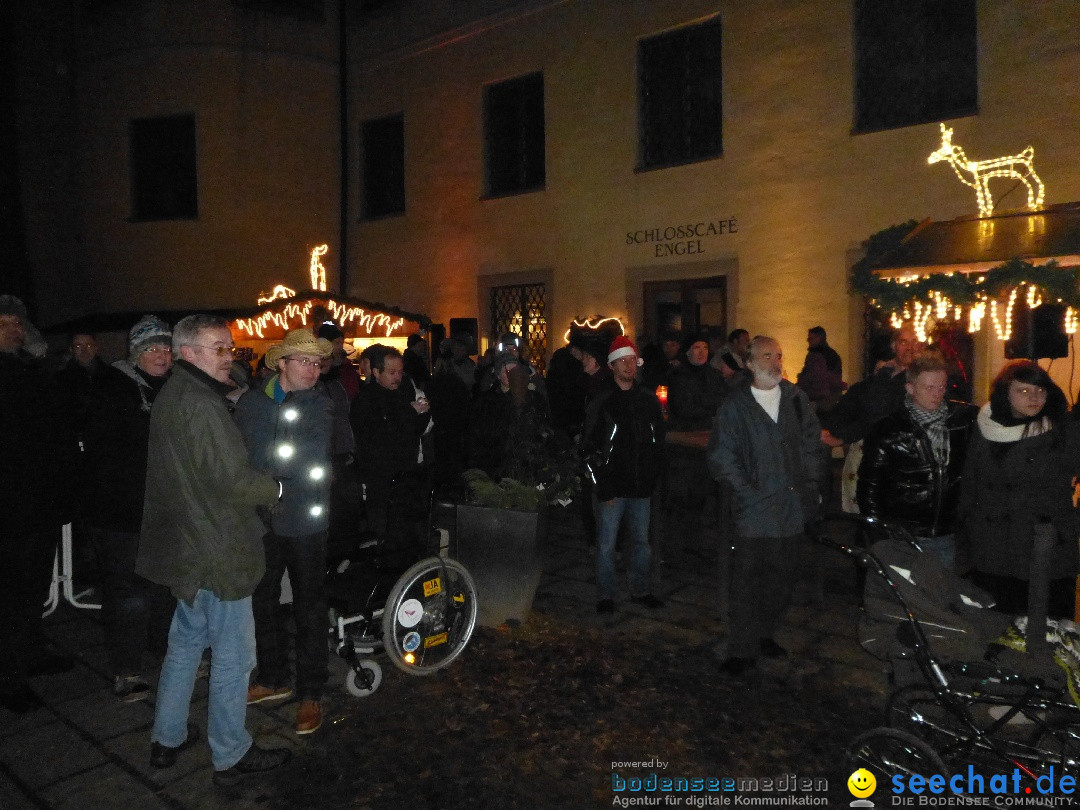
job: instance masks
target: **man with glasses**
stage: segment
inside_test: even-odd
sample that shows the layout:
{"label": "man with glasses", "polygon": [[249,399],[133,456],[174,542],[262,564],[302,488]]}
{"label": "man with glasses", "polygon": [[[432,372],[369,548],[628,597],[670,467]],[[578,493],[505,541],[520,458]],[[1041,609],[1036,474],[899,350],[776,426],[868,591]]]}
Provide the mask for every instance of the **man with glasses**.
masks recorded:
{"label": "man with glasses", "polygon": [[269,348],[265,363],[278,371],[261,386],[251,389],[238,400],[235,414],[254,468],[269,472],[286,485],[282,500],[273,511],[263,539],[267,570],[253,596],[258,668],[257,678],[249,685],[247,700],[249,704],[287,699],[294,694],[288,682],[288,631],[279,609],[282,575],[288,570],[296,632],[296,689],[300,698],[295,725],[296,734],[311,734],[322,725],[321,694],[328,677],[325,580],[330,506],[332,401],[319,381],[322,359],[329,359],[334,348],[328,340],[314,337],[309,329],[289,331],[282,344]]}
{"label": "man with glasses", "polygon": [[260,749],[245,728],[248,680],[255,663],[255,633],[250,597],[264,574],[263,525],[255,509],[274,507],[282,487],[270,474],[254,470],[248,463],[244,440],[227,407],[226,395],[231,389],[232,337],[224,318],[202,314],[185,317],[174,328],[172,343],[176,363],[151,412],[144,509],[136,573],[169,588],[178,601],[169,632],[168,651],[160,673],[151,746],[151,765],[160,769],[174,764],[179,753],[197,741],[199,728],[188,722],[190,700],[204,648],[212,650],[207,732],[215,771],[214,784],[235,786],[245,775],[275,768],[290,759],[288,749]]}

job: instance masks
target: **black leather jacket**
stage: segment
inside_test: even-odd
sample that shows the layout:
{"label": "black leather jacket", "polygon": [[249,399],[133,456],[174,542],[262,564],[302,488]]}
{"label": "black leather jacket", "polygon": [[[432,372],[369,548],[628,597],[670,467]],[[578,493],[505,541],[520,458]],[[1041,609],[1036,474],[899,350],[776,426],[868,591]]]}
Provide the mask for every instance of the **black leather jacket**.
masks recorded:
{"label": "black leather jacket", "polygon": [[956,530],[960,487],[967,447],[973,431],[977,408],[966,403],[950,402],[946,425],[949,432],[950,452],[947,466],[943,471],[935,460],[928,435],[911,417],[906,407],[889,415],[876,424],[865,441],[863,458],[858,471],[857,500],[862,514],[902,525],[916,536],[929,537],[953,534]]}

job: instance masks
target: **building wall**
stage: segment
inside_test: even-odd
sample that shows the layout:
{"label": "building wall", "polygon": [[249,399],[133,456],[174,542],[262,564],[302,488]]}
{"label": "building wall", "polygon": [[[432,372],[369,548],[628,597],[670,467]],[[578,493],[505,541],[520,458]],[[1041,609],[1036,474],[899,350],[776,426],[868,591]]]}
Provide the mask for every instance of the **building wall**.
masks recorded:
{"label": "building wall", "polygon": [[[862,303],[847,294],[847,270],[868,235],[907,219],[946,219],[975,212],[974,195],[944,166],[925,163],[940,141],[936,123],[852,136],[852,0],[402,0],[354,19],[350,29],[348,294],[424,313],[437,322],[472,315],[487,323],[485,289],[506,279],[546,281],[552,349],[572,317],[604,315],[624,318],[631,334],[642,330],[642,283],[656,280],[725,275],[732,314],[728,326],[775,334],[785,347],[789,375],[801,365],[807,326],[823,324],[855,380],[861,358]],[[43,310],[55,321],[87,312],[245,306],[278,282],[304,289],[309,249],[327,241],[330,290],[337,287],[339,208],[337,3],[326,0],[323,15],[310,19],[247,10],[232,0],[120,0],[72,4],[49,0],[22,15],[21,163],[35,278]],[[1080,62],[1073,0],[979,0],[979,114],[950,122],[957,142],[975,159],[1013,153],[1032,143],[1050,203],[1080,199]],[[675,168],[637,172],[636,50],[639,39],[718,14],[723,24],[724,156]],[[546,185],[543,191],[484,200],[482,99],[484,85],[539,70],[545,75]],[[198,133],[199,217],[193,221],[131,222],[128,136],[131,118],[193,113]],[[376,221],[360,221],[358,133],[363,120],[404,112],[407,212]],[[702,238],[697,254],[656,256],[656,243],[634,243],[633,232],[688,223],[734,221],[730,233]],[[979,362],[983,381],[1000,362],[1000,347],[984,332]],[[56,115],[43,108],[74,95],[74,114]],[[37,43],[46,17],[63,47]]]}
{"label": "building wall", "polygon": [[[928,166],[926,158],[941,142],[936,123],[852,136],[853,42],[851,0],[672,1],[569,0],[562,2],[505,4],[482,23],[411,41],[403,22],[443,3],[403,2],[395,12],[374,18],[357,35],[353,73],[356,122],[403,110],[405,119],[407,212],[404,216],[356,225],[353,294],[381,296],[442,321],[452,316],[489,317],[476,280],[496,273],[551,274],[550,332],[560,334],[573,316],[619,315],[635,333],[642,325],[641,283],[651,280],[727,274],[733,325],[780,338],[792,377],[801,365],[808,326],[824,325],[854,380],[861,353],[861,307],[847,295],[847,271],[865,237],[907,219],[950,218],[976,212],[974,196],[945,165]],[[1050,203],[1078,199],[1080,182],[1077,72],[1080,54],[1073,41],[1074,10],[1068,0],[1022,4],[989,0],[979,3],[979,115],[952,121],[956,140],[974,159],[1015,152],[1032,143]],[[724,155],[718,159],[673,168],[637,172],[636,49],[639,39],[719,13],[724,41]],[[547,180],[544,191],[483,200],[482,91],[487,83],[543,70],[545,89]],[[656,257],[656,244],[634,244],[626,234],[643,228],[736,219],[737,232],[701,240],[699,255]],[[982,354],[1001,350],[989,341]]]}
{"label": "building wall", "polygon": [[[339,221],[338,75],[336,13],[319,20],[250,11],[229,0],[170,0],[166,2],[114,2],[66,6],[74,19],[77,61],[72,68],[77,100],[74,125],[67,134],[76,169],[72,183],[29,198],[30,218],[61,209],[73,194],[78,195],[82,270],[76,274],[59,261],[40,267],[39,276],[51,283],[53,321],[87,312],[255,306],[257,294],[279,282],[307,289],[310,247],[337,240]],[[198,216],[195,220],[132,222],[129,125],[134,118],[193,114],[197,132]],[[24,165],[24,186],[33,189],[50,169],[46,160]],[[47,245],[51,231],[37,228],[33,239]]]}

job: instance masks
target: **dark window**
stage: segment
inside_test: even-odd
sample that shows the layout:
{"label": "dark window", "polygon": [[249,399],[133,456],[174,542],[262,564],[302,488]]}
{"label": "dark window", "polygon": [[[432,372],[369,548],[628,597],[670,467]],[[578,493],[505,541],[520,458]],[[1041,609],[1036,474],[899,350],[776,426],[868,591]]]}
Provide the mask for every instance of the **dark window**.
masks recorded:
{"label": "dark window", "polygon": [[192,219],[198,216],[196,158],[196,134],[194,116],[186,115],[132,120],[130,127],[130,147],[133,217],[137,220]]}
{"label": "dark window", "polygon": [[362,214],[365,219],[405,213],[404,144],[403,115],[397,114],[363,123],[361,131],[362,165]]}
{"label": "dark window", "polygon": [[702,24],[678,29],[643,40],[638,44],[639,168],[646,169],[683,164],[714,158],[722,154],[722,94],[721,27],[719,17]]}
{"label": "dark window", "polygon": [[937,121],[976,113],[978,109],[976,13],[976,0],[854,0],[855,44],[855,132],[869,132]]}
{"label": "dark window", "polygon": [[311,21],[321,21],[325,19],[324,10],[324,0],[233,0],[234,4],[248,10],[290,17],[300,20]]}
{"label": "dark window", "polygon": [[485,91],[484,103],[486,144],[486,190],[488,195],[498,195],[542,189],[545,183],[545,148],[543,75],[538,73],[488,86]]}

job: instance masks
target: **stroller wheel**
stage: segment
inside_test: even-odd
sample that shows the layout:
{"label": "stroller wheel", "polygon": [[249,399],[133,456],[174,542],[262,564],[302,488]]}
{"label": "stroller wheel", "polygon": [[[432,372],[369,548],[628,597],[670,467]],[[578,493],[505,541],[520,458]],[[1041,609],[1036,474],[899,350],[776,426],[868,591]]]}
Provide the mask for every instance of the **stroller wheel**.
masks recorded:
{"label": "stroller wheel", "polygon": [[949,772],[941,758],[927,743],[910,733],[899,729],[880,727],[861,734],[849,745],[847,753],[848,773],[864,767],[872,773],[882,785],[898,773],[907,776],[918,774],[926,776],[937,774],[948,777]]}
{"label": "stroller wheel", "polygon": [[402,575],[389,594],[382,617],[383,646],[393,664],[402,670],[414,675],[428,675],[448,665],[460,655],[471,637],[477,617],[476,589],[471,576],[462,564],[452,559],[440,557],[430,557],[417,563]]}
{"label": "stroller wheel", "polygon": [[346,681],[346,690],[355,697],[367,697],[374,693],[382,682],[382,670],[379,664],[371,659],[362,659],[357,661],[352,670],[348,674]]}

